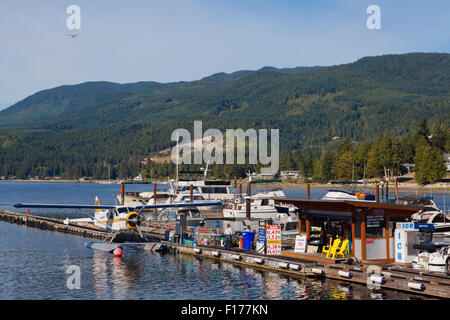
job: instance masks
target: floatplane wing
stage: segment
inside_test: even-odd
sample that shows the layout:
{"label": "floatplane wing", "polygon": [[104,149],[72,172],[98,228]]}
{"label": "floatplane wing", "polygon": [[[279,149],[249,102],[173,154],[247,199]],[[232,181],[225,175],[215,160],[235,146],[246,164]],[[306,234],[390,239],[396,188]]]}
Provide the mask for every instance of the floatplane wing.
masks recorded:
{"label": "floatplane wing", "polygon": [[[92,205],[70,204],[42,204],[30,203],[26,204],[18,203],[13,206],[17,208],[54,208],[77,209],[115,209],[122,206],[112,205]],[[188,207],[207,206],[214,206],[223,204],[219,201],[218,201],[216,202],[205,202],[185,203],[163,204],[150,205],[132,206],[127,206],[128,208],[137,209],[137,210],[141,209],[164,208]]]}
{"label": "floatplane wing", "polygon": [[20,208],[56,208],[77,209],[114,209],[118,206],[112,205],[91,205],[69,204],[40,204],[32,203],[26,204],[18,203],[13,205],[15,206],[13,207]]}

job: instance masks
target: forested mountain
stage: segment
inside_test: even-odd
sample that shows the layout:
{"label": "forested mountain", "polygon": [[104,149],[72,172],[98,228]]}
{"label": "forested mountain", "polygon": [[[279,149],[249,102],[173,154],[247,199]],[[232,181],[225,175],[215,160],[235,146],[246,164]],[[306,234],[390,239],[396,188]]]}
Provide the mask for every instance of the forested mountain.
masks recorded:
{"label": "forested mountain", "polygon": [[289,69],[263,68],[257,71],[244,70],[229,74],[218,73],[197,81],[169,83],[145,82],[130,84],[119,84],[107,82],[89,82],[77,85],[63,86],[39,92],[0,112],[0,175],[61,175],[69,177],[85,175],[104,177],[107,167],[112,167],[115,175],[135,174],[143,157],[171,146],[170,133],[177,128],[192,130],[194,120],[202,120],[204,130],[211,128],[225,129],[280,128],[280,147],[284,155],[294,150],[320,149],[331,145],[333,137],[348,137],[356,141],[374,141],[382,133],[403,136],[415,130],[419,119],[426,117],[431,129],[447,130],[450,126],[450,54],[414,53],[400,55],[389,55],[363,58],[353,63],[328,67],[301,67]]}

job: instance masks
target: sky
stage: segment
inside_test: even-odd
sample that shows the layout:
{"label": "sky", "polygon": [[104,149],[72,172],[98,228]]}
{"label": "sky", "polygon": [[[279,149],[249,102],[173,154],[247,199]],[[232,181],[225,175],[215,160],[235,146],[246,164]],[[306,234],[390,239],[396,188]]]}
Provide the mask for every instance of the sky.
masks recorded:
{"label": "sky", "polygon": [[[110,0],[106,1],[98,0],[1,0],[0,8],[0,110],[41,90],[68,84],[74,84],[90,81],[108,81],[122,83],[145,81],[171,82],[196,80],[218,72],[232,72],[240,70],[256,70],[266,66],[282,68],[302,66],[327,66],[353,62],[362,57],[413,52],[450,52],[450,1],[446,0],[271,0]],[[80,30],[68,30],[66,22],[70,16],[66,11],[71,4],[80,7]],[[380,29],[370,30],[367,26],[369,15],[366,10],[371,4],[380,7]],[[67,34],[79,34],[74,39]]]}

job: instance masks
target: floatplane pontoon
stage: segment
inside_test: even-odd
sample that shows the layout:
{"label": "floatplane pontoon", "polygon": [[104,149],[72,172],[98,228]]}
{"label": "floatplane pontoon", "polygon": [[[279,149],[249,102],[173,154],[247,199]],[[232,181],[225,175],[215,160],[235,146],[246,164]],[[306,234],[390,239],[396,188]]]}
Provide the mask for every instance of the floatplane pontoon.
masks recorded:
{"label": "floatplane pontoon", "polygon": [[217,205],[221,205],[221,202],[215,202],[177,203],[171,204],[141,205],[132,207],[128,206],[110,205],[101,205],[96,198],[96,205],[66,204],[42,204],[30,203],[26,204],[20,203],[13,205],[17,208],[37,208],[60,209],[96,209],[93,215],[87,214],[90,218],[68,219],[64,220],[64,224],[84,222],[92,223],[101,229],[110,233],[110,242],[86,242],[85,246],[92,249],[96,249],[112,253],[115,249],[121,247],[129,245],[142,245],[142,243],[135,243],[131,242],[123,243],[113,243],[114,238],[120,233],[129,230],[137,232],[144,242],[149,242],[149,239],[142,233],[141,228],[149,220],[148,213],[143,211],[145,209],[154,209],[175,208],[184,209],[192,207]]}

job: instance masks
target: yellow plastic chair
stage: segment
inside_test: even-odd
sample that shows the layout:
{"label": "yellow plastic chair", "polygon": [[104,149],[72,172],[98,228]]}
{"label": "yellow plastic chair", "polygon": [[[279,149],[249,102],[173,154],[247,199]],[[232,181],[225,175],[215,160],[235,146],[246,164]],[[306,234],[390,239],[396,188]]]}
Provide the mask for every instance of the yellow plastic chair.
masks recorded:
{"label": "yellow plastic chair", "polygon": [[327,253],[326,257],[328,258],[330,254],[330,252],[336,251],[341,241],[339,238],[337,239],[335,239],[332,244],[330,248],[330,246],[324,246],[322,250],[321,254],[326,253]]}
{"label": "yellow plastic chair", "polygon": [[335,247],[334,252],[332,247],[329,254],[332,254],[332,259],[334,259],[336,255],[337,256],[342,256],[344,259],[346,252],[347,254],[349,244],[349,240],[344,240],[340,248]]}

